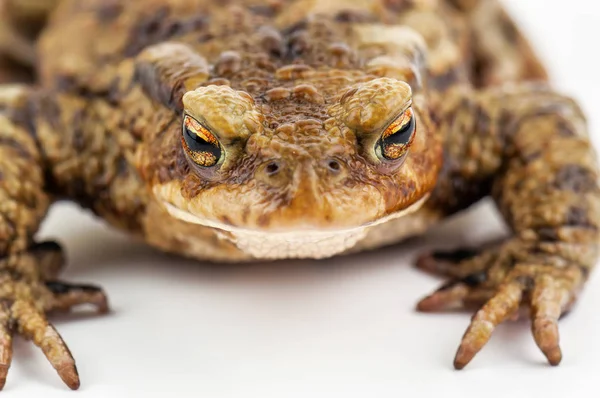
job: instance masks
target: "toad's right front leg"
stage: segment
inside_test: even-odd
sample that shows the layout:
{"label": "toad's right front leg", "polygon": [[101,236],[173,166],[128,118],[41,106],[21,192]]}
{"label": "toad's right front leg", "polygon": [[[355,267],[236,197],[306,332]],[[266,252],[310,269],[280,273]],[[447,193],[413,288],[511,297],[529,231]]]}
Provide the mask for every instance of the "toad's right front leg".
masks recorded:
{"label": "toad's right front leg", "polygon": [[4,386],[12,355],[12,337],[15,333],[33,341],[44,353],[65,383],[74,390],[79,387],[79,379],[74,360],[65,343],[55,329],[46,319],[45,313],[54,310],[65,311],[76,305],[86,303],[95,305],[102,313],[108,309],[105,294],[99,288],[83,285],[72,285],[56,281],[56,277],[63,262],[62,250],[56,243],[35,243],[33,238],[50,204],[50,199],[46,190],[44,161],[30,127],[33,118],[27,113],[30,91],[20,86],[0,86],[0,389]]}

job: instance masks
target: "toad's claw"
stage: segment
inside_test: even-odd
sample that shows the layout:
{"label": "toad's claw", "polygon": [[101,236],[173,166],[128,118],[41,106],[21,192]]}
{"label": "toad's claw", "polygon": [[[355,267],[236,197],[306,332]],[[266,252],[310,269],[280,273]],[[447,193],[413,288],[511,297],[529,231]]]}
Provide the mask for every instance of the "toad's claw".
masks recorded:
{"label": "toad's claw", "polygon": [[[80,382],[74,359],[66,344],[53,325],[48,322],[40,305],[25,299],[16,299],[10,306],[4,305],[0,311],[0,371],[0,389],[4,386],[12,355],[12,333],[16,332],[31,341],[41,349],[48,360],[68,387],[75,390],[79,388]],[[54,287],[61,286],[60,293],[49,289],[53,296],[47,303],[41,303],[48,311],[56,310],[65,311],[77,305],[84,304],[94,304],[100,312],[106,312],[108,308],[106,297],[100,289],[89,286],[80,287],[57,282],[53,282],[50,286]],[[15,329],[12,325],[16,325]]]}
{"label": "toad's claw", "polygon": [[12,315],[14,319],[18,324],[18,331],[25,337],[32,340],[34,344],[41,348],[44,354],[48,360],[68,387],[72,389],[79,388],[80,383],[75,361],[66,344],[54,327],[48,322],[43,314],[31,303],[17,300],[13,305],[11,309]]}
{"label": "toad's claw", "polygon": [[532,330],[536,343],[545,355],[551,365],[557,366],[562,361],[562,354],[559,343],[558,321],[564,310],[570,306],[574,300],[574,295],[564,287],[559,286],[553,278],[547,275],[542,275],[538,279],[532,293],[531,303],[532,315]]}
{"label": "toad's claw", "polygon": [[68,387],[72,389],[79,389],[80,381],[74,359],[65,342],[55,328],[46,318],[46,313],[57,311],[64,312],[83,304],[91,304],[101,313],[108,312],[108,301],[102,289],[93,286],[70,284],[54,280],[64,258],[58,244],[44,243],[32,246],[27,252],[0,259],[0,322],[0,390],[4,387],[12,356],[12,342],[13,334],[17,334],[31,341],[40,348],[48,360]]}
{"label": "toad's claw", "polygon": [[508,243],[476,254],[462,250],[455,252],[422,256],[416,265],[427,271],[448,276],[454,278],[435,292],[419,302],[416,309],[423,312],[435,312],[479,308],[473,317],[470,324],[463,337],[454,361],[455,369],[463,369],[485,345],[498,325],[506,321],[518,318],[523,309],[529,310],[534,340],[551,365],[558,365],[563,358],[559,343],[558,320],[573,304],[586,276],[585,270],[577,265],[570,265],[560,268],[534,263],[515,263],[515,243]]}
{"label": "toad's claw", "polygon": [[511,282],[501,288],[495,296],[487,302],[487,304],[475,314],[468,329],[464,335],[454,361],[454,365],[456,369],[463,369],[489,340],[496,326],[508,319],[516,312],[518,311],[522,297],[522,288],[518,282]]}

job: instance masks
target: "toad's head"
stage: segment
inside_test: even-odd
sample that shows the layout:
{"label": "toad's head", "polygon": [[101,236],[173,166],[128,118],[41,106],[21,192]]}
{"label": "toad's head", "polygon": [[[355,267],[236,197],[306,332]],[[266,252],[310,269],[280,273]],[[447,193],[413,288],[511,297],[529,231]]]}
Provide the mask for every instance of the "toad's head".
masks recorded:
{"label": "toad's head", "polygon": [[146,143],[143,168],[155,197],[174,218],[216,229],[220,236],[233,242],[242,250],[258,258],[306,257],[317,258],[331,256],[352,247],[373,226],[410,213],[422,204],[434,186],[441,162],[441,148],[427,115],[422,95],[413,96],[410,85],[400,80],[369,75],[358,70],[314,69],[304,65],[288,65],[272,70],[264,69],[251,87],[245,81],[208,79],[191,90],[181,83],[180,109],[175,117]]}

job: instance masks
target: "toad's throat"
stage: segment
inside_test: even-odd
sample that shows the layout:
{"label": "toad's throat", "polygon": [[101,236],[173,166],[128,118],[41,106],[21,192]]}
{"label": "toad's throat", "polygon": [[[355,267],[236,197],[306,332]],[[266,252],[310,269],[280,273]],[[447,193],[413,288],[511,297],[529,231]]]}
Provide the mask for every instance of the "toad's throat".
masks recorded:
{"label": "toad's throat", "polygon": [[407,208],[384,217],[370,223],[351,228],[337,229],[302,229],[287,231],[267,231],[255,229],[241,228],[203,217],[198,216],[177,207],[167,202],[162,202],[166,209],[171,216],[181,221],[213,228],[218,236],[233,243],[243,252],[259,259],[308,258],[320,259],[334,256],[351,248],[366,236],[369,229],[375,226],[410,214],[418,210],[429,197],[426,196]]}

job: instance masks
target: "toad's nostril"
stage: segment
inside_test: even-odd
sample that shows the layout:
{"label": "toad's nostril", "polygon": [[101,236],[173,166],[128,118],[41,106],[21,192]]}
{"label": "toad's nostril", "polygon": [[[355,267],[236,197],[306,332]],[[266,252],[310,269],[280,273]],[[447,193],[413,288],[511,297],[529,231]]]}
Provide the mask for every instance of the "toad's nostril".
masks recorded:
{"label": "toad's nostril", "polygon": [[330,172],[335,173],[339,173],[341,170],[341,166],[338,160],[329,160],[327,164],[327,166]]}
{"label": "toad's nostril", "polygon": [[278,173],[280,169],[280,166],[278,162],[272,161],[274,162],[271,162],[267,165],[265,170],[267,175],[270,176],[272,176]]}

